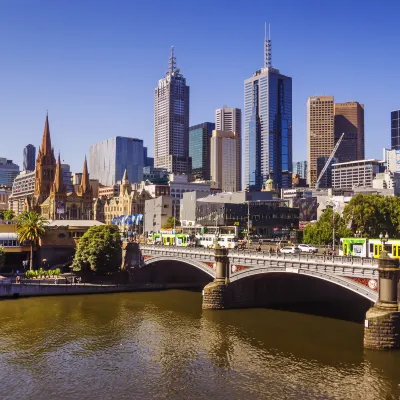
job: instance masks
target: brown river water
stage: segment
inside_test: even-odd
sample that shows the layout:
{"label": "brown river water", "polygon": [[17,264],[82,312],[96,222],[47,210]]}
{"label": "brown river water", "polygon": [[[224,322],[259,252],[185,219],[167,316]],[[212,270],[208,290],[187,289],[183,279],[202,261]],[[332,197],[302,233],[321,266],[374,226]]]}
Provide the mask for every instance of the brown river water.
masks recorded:
{"label": "brown river water", "polygon": [[32,400],[65,399],[286,399],[400,399],[400,351],[390,352],[365,351],[362,346],[363,324],[293,312],[264,309],[253,309],[218,311],[201,311],[201,293],[186,291],[171,291],[80,296],[32,298],[0,301],[0,399]]}

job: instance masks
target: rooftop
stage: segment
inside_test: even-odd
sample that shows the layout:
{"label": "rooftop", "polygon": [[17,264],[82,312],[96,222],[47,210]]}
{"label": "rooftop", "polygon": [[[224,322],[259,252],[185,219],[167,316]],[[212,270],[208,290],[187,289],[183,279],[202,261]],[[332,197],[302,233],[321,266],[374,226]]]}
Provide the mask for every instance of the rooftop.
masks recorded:
{"label": "rooftop", "polygon": [[46,226],[53,227],[66,227],[70,226],[79,227],[89,227],[103,225],[105,224],[95,220],[52,220],[48,222],[50,223]]}

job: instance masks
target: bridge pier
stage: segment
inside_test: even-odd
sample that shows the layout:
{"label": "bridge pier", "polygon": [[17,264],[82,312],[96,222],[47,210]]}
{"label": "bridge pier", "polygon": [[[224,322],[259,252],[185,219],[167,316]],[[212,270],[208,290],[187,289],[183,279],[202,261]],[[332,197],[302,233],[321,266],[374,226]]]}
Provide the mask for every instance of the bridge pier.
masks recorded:
{"label": "bridge pier", "polygon": [[377,302],[370,308],[366,314],[364,333],[364,347],[370,349],[384,350],[385,349],[400,349],[400,312],[398,290],[399,270],[399,260],[390,258],[387,251],[383,250],[379,258],[379,264],[378,268],[379,276],[379,297]]}
{"label": "bridge pier", "polygon": [[228,249],[222,248],[216,244],[215,249],[215,263],[216,277],[213,282],[206,285],[203,291],[203,298],[202,309],[224,309],[232,307],[232,294],[230,288],[228,275],[229,267]]}

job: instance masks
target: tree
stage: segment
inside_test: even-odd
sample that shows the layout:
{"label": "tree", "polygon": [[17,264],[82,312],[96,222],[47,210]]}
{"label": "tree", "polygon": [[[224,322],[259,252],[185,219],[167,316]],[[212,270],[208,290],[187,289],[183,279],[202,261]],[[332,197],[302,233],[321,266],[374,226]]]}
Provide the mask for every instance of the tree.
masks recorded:
{"label": "tree", "polygon": [[80,238],[72,265],[74,271],[91,271],[99,273],[108,273],[118,271],[120,268],[122,256],[122,245],[120,232],[118,226],[114,225],[103,225],[92,227]]}
{"label": "tree", "polygon": [[349,237],[353,236],[351,229],[347,228],[345,221],[338,213],[334,212],[332,208],[328,208],[321,216],[318,221],[314,224],[307,225],[304,230],[303,239],[304,243],[316,245],[325,245],[333,243],[333,222],[334,220],[335,234],[335,243],[339,243],[339,239],[343,237]]}
{"label": "tree", "polygon": [[[168,221],[162,226],[162,229],[171,229],[175,227],[173,226],[177,227],[180,226],[180,221],[174,217],[170,217],[166,220]],[[175,221],[175,225],[174,223]]]}
{"label": "tree", "polygon": [[1,269],[4,265],[5,261],[5,252],[3,247],[1,245],[0,247],[0,267]]}
{"label": "tree", "polygon": [[7,209],[9,210],[5,210],[1,213],[3,214],[3,219],[6,220],[10,220],[14,219],[15,215],[14,211]]}
{"label": "tree", "polygon": [[33,268],[33,260],[34,248],[37,244],[39,239],[46,233],[46,226],[48,222],[38,213],[34,211],[25,211],[17,217],[17,230],[18,239],[21,243],[25,241],[29,241],[31,246],[30,263],[30,270],[34,269]]}
{"label": "tree", "polygon": [[388,233],[391,238],[400,238],[400,198],[396,196],[385,196],[369,194],[369,195],[358,194],[352,198],[350,202],[345,207],[343,215],[345,220],[351,227],[353,232],[360,231],[364,237],[373,238],[378,238],[380,233]]}

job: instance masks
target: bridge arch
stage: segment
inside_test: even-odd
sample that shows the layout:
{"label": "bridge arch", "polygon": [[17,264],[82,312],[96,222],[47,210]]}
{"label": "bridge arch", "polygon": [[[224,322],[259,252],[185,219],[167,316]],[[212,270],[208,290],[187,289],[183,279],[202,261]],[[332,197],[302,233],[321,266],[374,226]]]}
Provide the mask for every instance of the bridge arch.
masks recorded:
{"label": "bridge arch", "polygon": [[175,257],[159,256],[155,256],[144,260],[142,267],[159,262],[178,262],[190,265],[204,272],[212,278],[215,278],[215,270],[206,264],[202,262],[189,258]]}
{"label": "bridge arch", "polygon": [[230,281],[231,283],[238,282],[247,278],[254,277],[260,277],[269,274],[288,274],[313,277],[339,286],[355,293],[375,303],[378,299],[378,292],[354,280],[345,277],[313,270],[308,270],[300,268],[257,268],[250,268],[235,273],[231,276]]}

